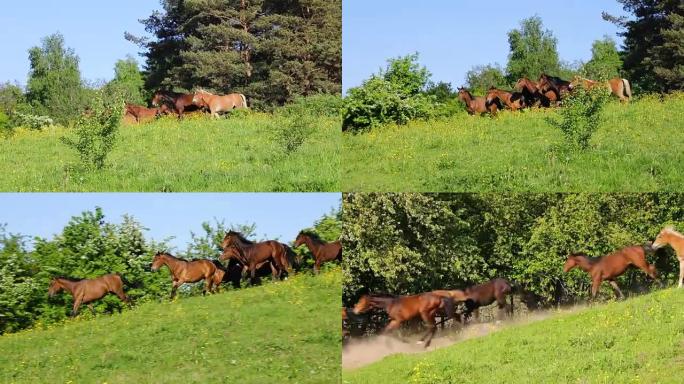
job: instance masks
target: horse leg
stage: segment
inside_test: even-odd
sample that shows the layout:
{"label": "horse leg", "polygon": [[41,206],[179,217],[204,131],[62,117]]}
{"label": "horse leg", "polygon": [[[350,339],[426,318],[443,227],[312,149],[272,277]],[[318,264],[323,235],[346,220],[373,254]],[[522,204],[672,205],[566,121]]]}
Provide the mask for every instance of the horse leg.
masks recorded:
{"label": "horse leg", "polygon": [[421,341],[425,340],[424,348],[428,348],[437,329],[435,322],[435,313],[434,311],[431,313],[425,312],[421,313],[422,320],[428,325],[428,330],[425,335],[421,339]]}
{"label": "horse leg", "polygon": [[72,317],[74,317],[78,314],[78,310],[82,302],[83,298],[82,296],[77,297],[79,298],[74,297],[74,302],[71,314]]}
{"label": "horse leg", "polygon": [[609,282],[613,289],[618,299],[624,299],[624,295],[623,294],[619,288],[618,284],[613,280],[609,280]]}
{"label": "horse leg", "polygon": [[175,279],[173,282],[171,294],[170,299],[172,299],[175,297],[176,293],[176,292],[178,288],[182,283],[181,283]]}
{"label": "horse leg", "polygon": [[602,281],[600,277],[601,276],[596,276],[596,277],[592,279],[591,299],[592,301],[596,298],[600,285]]}
{"label": "horse leg", "polygon": [[269,265],[271,269],[272,273],[272,279],[273,281],[277,281],[279,278],[279,272],[275,266],[273,262],[269,262]]}
{"label": "horse leg", "polygon": [[207,294],[208,290],[210,293],[211,289],[212,283],[210,278],[206,277],[204,278],[205,282],[203,292],[203,296]]}
{"label": "horse leg", "polygon": [[256,266],[253,262],[249,267],[250,271],[250,283],[251,285],[255,285],[255,280]]}
{"label": "horse leg", "polygon": [[320,259],[316,259],[314,266],[314,274],[318,275],[320,273],[320,269],[321,261]]}
{"label": "horse leg", "polygon": [[394,331],[400,327],[401,323],[400,321],[392,319],[390,322],[383,330],[381,333],[383,335],[388,336]]}

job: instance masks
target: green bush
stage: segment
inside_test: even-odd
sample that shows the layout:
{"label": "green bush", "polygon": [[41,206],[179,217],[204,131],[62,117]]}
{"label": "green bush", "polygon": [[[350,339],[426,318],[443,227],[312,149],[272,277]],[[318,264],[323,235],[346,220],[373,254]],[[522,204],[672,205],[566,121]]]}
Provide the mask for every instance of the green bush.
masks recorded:
{"label": "green bush", "polygon": [[286,115],[308,114],[312,116],[317,116],[336,117],[340,116],[343,105],[343,100],[340,96],[324,94],[305,97],[297,97],[292,103],[285,106],[280,109],[279,112]]}
{"label": "green bush", "polygon": [[601,122],[601,113],[610,96],[609,91],[603,87],[599,87],[589,90],[579,87],[572,92],[572,94],[563,100],[563,108],[559,110],[560,119],[548,118],[547,122],[551,125],[561,130],[566,140],[566,144],[573,149],[586,150],[589,146],[591,137],[598,129]]}
{"label": "green bush", "polygon": [[19,126],[35,130],[40,130],[46,127],[54,125],[54,121],[50,117],[23,113],[19,112],[15,112],[13,115],[12,124],[15,126]]}
{"label": "green bush", "polygon": [[276,119],[272,130],[274,135],[274,139],[281,150],[286,154],[296,151],[315,131],[315,120],[310,114],[301,114],[282,117]]}
{"label": "green bush", "polygon": [[0,111],[0,133],[6,133],[11,130],[10,123],[10,119],[4,112]]}

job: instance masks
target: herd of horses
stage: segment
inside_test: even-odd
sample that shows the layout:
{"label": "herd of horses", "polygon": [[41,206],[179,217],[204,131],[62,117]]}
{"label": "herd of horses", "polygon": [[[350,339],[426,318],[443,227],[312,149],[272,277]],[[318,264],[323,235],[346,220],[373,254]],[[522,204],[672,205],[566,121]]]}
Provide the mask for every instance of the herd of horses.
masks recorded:
{"label": "herd of horses", "polygon": [[221,113],[229,112],[235,109],[244,109],[248,108],[247,100],[245,95],[240,93],[234,93],[226,95],[216,95],[202,89],[198,89],[193,93],[179,93],[161,90],[156,92],[151,101],[153,108],[127,103],[125,105],[125,119],[139,123],[148,121],[164,115],[171,114],[175,115],[180,119],[185,114],[200,110],[207,111],[214,117],[218,118]]}
{"label": "herd of horses", "polygon": [[[361,297],[351,310],[342,308],[343,328],[343,336],[350,336],[344,324],[349,321],[350,311],[355,317],[376,308],[385,312],[390,320],[382,332],[386,334],[397,329],[405,322],[419,317],[427,325],[427,331],[420,340],[427,349],[437,329],[436,316],[441,313],[444,318],[441,323],[453,319],[462,325],[466,324],[473,313],[479,318],[479,308],[496,302],[499,309],[499,317],[504,309],[509,315],[513,315],[513,294],[522,294],[521,290],[504,278],[496,278],[490,281],[463,289],[447,290],[435,290],[414,295],[366,294]],[[576,267],[589,274],[592,282],[591,291],[591,299],[595,301],[600,285],[605,281],[609,282],[618,299],[623,299],[624,295],[617,285],[616,278],[623,274],[630,266],[636,267],[657,281],[656,267],[647,262],[646,253],[669,245],[673,248],[678,259],[680,267],[678,283],[680,289],[684,283],[684,235],[676,231],[671,227],[666,227],[660,231],[653,243],[641,246],[630,246],[601,257],[590,257],[585,254],[575,253],[569,255],[563,267],[566,274]],[[460,312],[456,310],[462,303],[463,308]],[[506,297],[510,297],[510,305],[506,301]]]}
{"label": "herd of horses", "polygon": [[[176,257],[166,252],[157,252],[153,258],[150,268],[153,273],[164,266],[169,269],[172,280],[171,298],[175,297],[177,289],[183,284],[204,281],[203,294],[216,292],[219,286],[234,269],[238,271],[237,281],[232,280],[234,286],[239,287],[241,277],[249,272],[251,285],[256,284],[256,271],[263,267],[270,267],[273,279],[277,280],[292,272],[294,266],[300,265],[302,261],[288,245],[274,240],[256,242],[249,240],[239,232],[231,230],[225,234],[221,247],[223,251],[218,260],[204,259],[187,260]],[[130,301],[124,290],[125,280],[120,274],[108,274],[97,278],[76,280],[63,277],[52,278],[48,291],[50,297],[64,290],[73,296],[72,316],[76,315],[81,305],[86,303],[93,312],[92,303],[110,293],[115,295],[124,302],[130,305]],[[313,232],[300,231],[295,240],[294,247],[306,245],[314,259],[314,273],[319,274],[321,263],[342,259],[342,247],[340,241],[326,242]],[[220,262],[227,262],[226,267]]]}
{"label": "herd of horses", "polygon": [[623,102],[628,102],[632,95],[629,80],[621,78],[615,78],[604,82],[591,80],[577,76],[571,81],[567,81],[560,78],[542,73],[537,82],[524,78],[519,79],[516,83],[513,91],[507,91],[491,87],[483,97],[475,97],[466,88],[458,87],[458,98],[465,103],[466,109],[470,115],[488,113],[494,116],[500,110],[506,108],[514,111],[530,107],[547,107],[558,106],[564,98],[580,86],[585,89],[602,88],[606,89]]}

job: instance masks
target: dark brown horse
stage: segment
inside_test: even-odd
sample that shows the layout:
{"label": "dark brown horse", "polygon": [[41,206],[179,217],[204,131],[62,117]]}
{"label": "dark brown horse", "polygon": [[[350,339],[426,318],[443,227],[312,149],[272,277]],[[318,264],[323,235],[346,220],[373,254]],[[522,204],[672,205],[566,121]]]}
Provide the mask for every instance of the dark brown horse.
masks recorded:
{"label": "dark brown horse", "polygon": [[173,285],[170,298],[174,297],[179,286],[186,283],[194,283],[204,279],[205,285],[203,291],[203,295],[208,292],[213,293],[221,282],[225,273],[224,271],[220,269],[210,260],[203,259],[190,261],[175,257],[168,253],[164,252],[159,252],[154,256],[151,268],[152,271],[158,271],[162,266],[166,265],[171,272]]}
{"label": "dark brown horse", "polygon": [[438,310],[443,310],[446,314],[448,319],[454,317],[454,300],[449,297],[441,296],[428,292],[420,294],[408,296],[382,295],[366,295],[362,296],[353,309],[353,313],[357,315],[368,311],[373,308],[384,310],[390,318],[390,322],[385,328],[383,332],[389,332],[397,329],[406,321],[420,316],[429,329],[421,339],[421,341],[425,341],[425,349],[429,346],[436,330],[435,317]]}
{"label": "dark brown horse", "polygon": [[160,90],[154,94],[151,105],[160,107],[165,105],[172,111],[178,115],[180,119],[184,113],[198,110],[200,107],[193,103],[194,94],[186,94]]}
{"label": "dark brown horse", "polygon": [[251,283],[255,283],[255,275],[258,265],[270,260],[275,264],[274,267],[279,271],[285,270],[289,272],[291,270],[292,258],[292,252],[288,252],[288,247],[281,243],[273,240],[270,240],[257,243],[247,239],[240,233],[235,231],[229,231],[224,237],[221,245],[225,253],[229,247],[234,246],[238,252],[240,256],[242,264],[249,267]]}
{"label": "dark brown horse", "polygon": [[298,247],[305,244],[312,254],[315,260],[314,269],[314,273],[318,274],[322,263],[334,260],[342,261],[342,245],[340,240],[328,243],[324,242],[317,234],[300,231],[294,243],[294,247]]}
{"label": "dark brown horse", "polygon": [[141,106],[125,103],[125,111],[127,115],[131,115],[135,120],[138,123],[150,121],[169,111],[168,107],[165,105],[159,108],[148,108]]}
{"label": "dark brown horse", "polygon": [[538,81],[538,88],[542,93],[547,94],[548,92],[552,92],[556,95],[556,100],[559,101],[566,95],[572,91],[573,87],[571,83],[562,79],[558,77],[546,75],[545,73],[542,73]]}
{"label": "dark brown horse", "polygon": [[489,113],[494,116],[497,112],[498,109],[501,109],[501,106],[498,102],[488,103],[485,97],[473,97],[471,93],[464,88],[458,88],[458,98],[465,103],[466,109],[470,115]]}
{"label": "dark brown horse", "polygon": [[510,109],[514,111],[524,108],[526,105],[524,95],[520,92],[510,92],[491,87],[487,93],[486,98],[486,103],[490,104],[495,103],[495,99],[498,99],[500,103],[502,103]]}
{"label": "dark brown horse", "polygon": [[539,89],[537,84],[527,78],[523,77],[515,84],[515,89],[520,91],[523,95],[527,106],[540,105],[543,107],[549,107],[552,103],[556,103],[557,101],[556,95],[554,91],[549,91],[543,94]]}
{"label": "dark brown horse", "polygon": [[630,246],[617,251],[602,257],[591,257],[580,253],[570,254],[565,264],[563,269],[566,273],[576,267],[581,269],[589,274],[592,280],[591,298],[595,299],[601,283],[605,280],[609,282],[615,293],[618,298],[624,298],[623,294],[616,283],[615,279],[624,273],[629,266],[632,265],[640,269],[653,279],[657,279],[655,265],[649,265],[646,259],[646,254],[644,246]]}
{"label": "dark brown horse", "polygon": [[[506,279],[500,278],[496,278],[487,282],[469,287],[463,290],[439,291],[433,291],[433,293],[443,296],[451,297],[455,302],[463,302],[465,305],[465,311],[463,314],[463,321],[466,322],[474,311],[476,319],[479,319],[479,307],[488,306],[496,301],[498,306],[499,310],[505,309],[509,315],[513,315],[513,297],[510,296],[513,290],[511,285]],[[510,297],[510,306],[506,302],[506,297]]]}
{"label": "dark brown horse", "polygon": [[94,312],[91,302],[99,299],[110,293],[117,295],[124,302],[129,303],[129,299],[126,295],[123,289],[123,284],[121,276],[117,274],[109,274],[97,278],[91,279],[73,280],[62,277],[53,278],[50,284],[48,291],[49,296],[52,297],[63,289],[70,293],[73,297],[74,302],[71,316],[76,315],[81,304],[88,304],[89,308]]}

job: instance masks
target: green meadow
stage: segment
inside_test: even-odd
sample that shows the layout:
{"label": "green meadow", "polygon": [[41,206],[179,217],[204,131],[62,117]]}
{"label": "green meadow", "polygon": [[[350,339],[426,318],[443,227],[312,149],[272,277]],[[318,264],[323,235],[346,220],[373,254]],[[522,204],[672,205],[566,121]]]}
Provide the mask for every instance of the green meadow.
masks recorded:
{"label": "green meadow", "polygon": [[674,94],[661,101],[655,97],[645,97],[626,105],[612,101],[603,112],[603,123],[591,141],[591,149],[574,152],[563,149],[564,138],[559,130],[549,125],[544,119],[558,115],[554,110],[533,110],[500,113],[496,118],[469,116],[464,113],[440,120],[415,121],[403,126],[392,125],[380,127],[362,134],[343,134],[342,188],[349,191],[440,191],[469,192],[507,191],[522,192],[570,192],[585,191],[598,192],[679,190],[684,183],[684,111],[684,94]]}
{"label": "green meadow", "polygon": [[317,276],[298,274],[286,281],[210,295],[178,299],[172,302],[148,303],[116,315],[84,316],[49,327],[0,336],[0,383],[31,383],[47,381],[58,383],[288,383],[339,383],[341,367],[340,320],[341,273],[338,267]]}
{"label": "green meadow", "polygon": [[339,191],[340,124],[335,118],[317,117],[311,131],[305,135],[301,144],[295,149],[287,149],[288,133],[278,135],[280,121],[269,114],[253,113],[247,115],[215,120],[207,118],[189,118],[182,121],[167,117],[148,124],[121,126],[115,147],[108,157],[106,168],[95,171],[85,171],[79,164],[77,153],[62,143],[59,139],[70,131],[61,127],[53,127],[38,131],[20,130],[8,138],[0,138],[0,191],[23,192],[95,192],[99,191],[118,192],[210,192],[329,191]]}
{"label": "green meadow", "polygon": [[531,383],[574,383],[682,383],[681,372],[684,365],[684,289],[668,289],[620,302],[615,302],[567,313],[559,313],[548,319],[524,325],[514,325],[483,337],[468,340],[428,353],[408,355],[400,354],[389,356],[379,362],[355,370],[343,372],[343,384],[362,383],[424,383],[429,384],[456,383]]}

